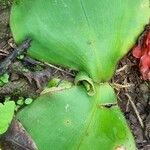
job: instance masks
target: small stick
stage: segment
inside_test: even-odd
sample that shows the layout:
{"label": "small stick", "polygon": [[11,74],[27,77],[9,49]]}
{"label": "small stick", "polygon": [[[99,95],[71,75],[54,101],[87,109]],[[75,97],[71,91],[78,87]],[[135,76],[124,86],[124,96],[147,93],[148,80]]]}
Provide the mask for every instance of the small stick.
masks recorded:
{"label": "small stick", "polygon": [[110,83],[110,85],[111,85],[116,89],[118,89],[125,88],[125,89],[130,87],[134,85],[130,84],[123,84],[125,85],[120,84],[113,82],[115,83]]}
{"label": "small stick", "polygon": [[44,64],[53,68],[57,70],[65,73],[74,77],[74,74],[73,74],[62,69],[51,64],[44,62]]}
{"label": "small stick", "polygon": [[4,60],[4,62],[3,60],[0,64],[0,75],[4,74],[12,62],[13,61],[17,58],[16,57],[20,55],[26,50],[30,47],[31,39],[28,39],[23,42],[22,43],[22,44],[15,49],[14,48],[13,52],[8,55]]}
{"label": "small stick", "polygon": [[9,54],[10,53],[4,50],[0,49],[0,52],[5,54]]}
{"label": "small stick", "polygon": [[7,56],[7,54],[3,53],[0,52],[0,56]]}
{"label": "small stick", "polygon": [[128,97],[129,102],[130,102],[132,107],[134,110],[137,117],[142,128],[144,128],[144,124],[137,109],[135,105],[131,99],[130,95],[128,94],[125,95]]}
{"label": "small stick", "polygon": [[116,70],[116,73],[118,73],[122,71],[127,68],[127,65],[124,65],[124,66]]}

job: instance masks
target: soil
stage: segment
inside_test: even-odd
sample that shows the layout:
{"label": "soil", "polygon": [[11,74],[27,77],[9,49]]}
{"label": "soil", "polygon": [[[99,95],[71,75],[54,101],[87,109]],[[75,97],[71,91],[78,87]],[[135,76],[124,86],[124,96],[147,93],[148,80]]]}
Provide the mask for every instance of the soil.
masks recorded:
{"label": "soil", "polygon": [[131,52],[121,60],[118,66],[118,68],[112,80],[112,84],[114,84],[118,97],[118,101],[119,105],[124,113],[135,138],[138,150],[150,150],[150,86],[149,82],[143,80],[139,71],[138,63],[140,63],[132,56]]}
{"label": "soil", "polygon": [[[119,62],[117,70],[112,80],[111,79],[111,83],[115,88],[116,92],[118,96],[118,103],[124,114],[132,131],[135,138],[138,150],[150,150],[150,85],[148,81],[143,80],[139,71],[138,64],[138,60],[132,57],[131,51]],[[47,82],[51,77],[58,76],[63,79],[73,80],[74,74],[70,71],[53,66],[48,66],[30,58],[26,56],[23,60],[17,60],[12,63],[7,71],[10,76],[10,80],[7,84],[0,88],[0,101],[2,102],[6,96],[10,96],[15,99],[19,97],[19,96],[35,98],[42,90],[45,86]],[[3,4],[0,1],[0,62],[4,60],[12,51],[15,46],[11,34],[9,26],[9,18],[10,10],[9,8],[11,3]],[[28,69],[28,72],[24,71]]]}

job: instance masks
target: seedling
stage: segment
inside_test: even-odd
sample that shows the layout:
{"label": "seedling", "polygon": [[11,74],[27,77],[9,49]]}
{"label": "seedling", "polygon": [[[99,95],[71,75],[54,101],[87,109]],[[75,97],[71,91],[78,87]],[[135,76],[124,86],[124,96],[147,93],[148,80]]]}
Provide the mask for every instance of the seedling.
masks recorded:
{"label": "seedling", "polygon": [[31,98],[26,98],[25,100],[25,104],[28,105],[32,103],[33,101],[33,99]]}
{"label": "seedling", "polygon": [[3,75],[7,70],[10,65],[17,57],[18,56],[22,54],[24,52],[30,47],[31,39],[27,38],[29,39],[24,40],[17,48],[13,50],[13,52],[8,55],[0,64],[0,75]]}
{"label": "seedling", "polygon": [[9,75],[6,73],[0,76],[0,86],[2,86],[9,82]]}

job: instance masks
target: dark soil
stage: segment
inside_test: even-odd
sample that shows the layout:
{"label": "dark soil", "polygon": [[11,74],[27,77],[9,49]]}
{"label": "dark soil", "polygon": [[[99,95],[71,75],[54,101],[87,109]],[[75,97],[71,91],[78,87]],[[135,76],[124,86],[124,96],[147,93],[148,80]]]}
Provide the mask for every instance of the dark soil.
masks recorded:
{"label": "dark soil", "polygon": [[118,69],[115,74],[112,80],[118,96],[118,102],[121,108],[124,113],[132,131],[134,135],[138,149],[139,150],[150,150],[150,86],[149,82],[147,82],[143,80],[139,71],[138,65],[138,61],[133,58],[130,52],[128,55],[121,60],[118,66]]}
{"label": "dark soil", "polygon": [[[139,150],[150,150],[150,86],[149,82],[142,80],[141,75],[139,71],[138,65],[138,61],[132,57],[131,53],[130,53],[122,59],[119,64],[116,72],[111,82],[115,88],[118,96],[118,102],[121,108],[125,115],[131,129],[134,135],[138,149]],[[17,60],[10,65],[8,72],[10,75],[10,82],[4,86],[0,88],[0,101],[2,102],[5,96],[10,96],[14,98],[14,99],[20,96],[27,97],[31,97],[35,98],[42,90],[45,86],[48,80],[53,76],[58,76],[65,79],[72,80],[73,75],[70,71],[66,70],[62,70],[58,67],[49,67],[26,56],[23,60]],[[1,3],[0,4],[0,62],[4,60],[12,50],[15,45],[13,41],[9,27],[8,21],[10,12],[9,11],[9,2],[7,6]],[[22,71],[28,69],[28,72]]]}

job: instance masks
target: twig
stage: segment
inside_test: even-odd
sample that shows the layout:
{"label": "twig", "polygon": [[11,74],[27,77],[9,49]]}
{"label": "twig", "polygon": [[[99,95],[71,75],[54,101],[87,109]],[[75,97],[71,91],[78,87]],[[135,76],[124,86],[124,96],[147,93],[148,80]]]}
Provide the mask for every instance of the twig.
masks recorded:
{"label": "twig", "polygon": [[130,111],[129,110],[129,105],[130,101],[128,99],[126,106],[126,112]]}
{"label": "twig", "polygon": [[46,65],[51,67],[57,70],[65,73],[74,77],[74,74],[73,74],[62,69],[51,64],[45,62],[44,64],[46,64]]}
{"label": "twig", "polygon": [[128,94],[125,95],[128,97],[129,102],[130,102],[132,107],[134,110],[137,117],[142,128],[144,128],[144,125],[142,120],[136,107],[132,100],[130,95]]}
{"label": "twig", "polygon": [[15,49],[14,48],[13,52],[8,55],[4,60],[4,62],[3,60],[0,64],[0,74],[1,76],[4,72],[5,73],[9,66],[12,62],[12,61],[16,59],[16,57],[20,55],[21,54],[30,47],[31,39],[28,39],[26,40],[19,46]]}
{"label": "twig", "polygon": [[0,52],[0,56],[7,56],[7,54],[3,53]]}
{"label": "twig", "polygon": [[126,65],[124,65],[124,66],[116,70],[116,72],[117,74],[122,71],[128,66]]}
{"label": "twig", "polygon": [[2,49],[0,49],[0,52],[4,54],[8,54],[10,53]]}
{"label": "twig", "polygon": [[124,85],[116,83],[110,83],[114,88],[118,90],[118,89],[125,88],[125,89],[130,87],[134,85],[130,84],[124,84]]}

